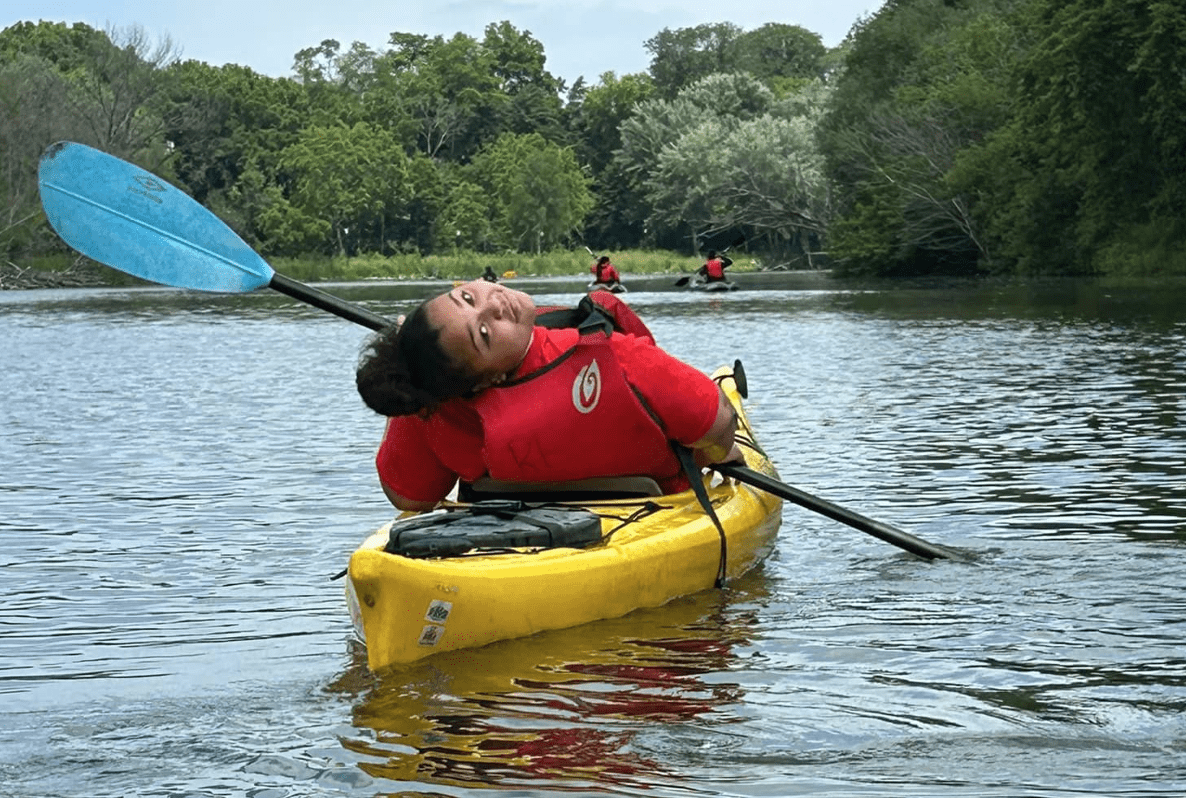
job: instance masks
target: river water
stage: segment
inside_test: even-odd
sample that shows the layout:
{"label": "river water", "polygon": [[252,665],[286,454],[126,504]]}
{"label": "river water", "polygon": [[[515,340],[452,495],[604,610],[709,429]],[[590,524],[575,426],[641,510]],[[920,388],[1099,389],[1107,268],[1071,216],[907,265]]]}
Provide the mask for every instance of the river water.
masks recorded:
{"label": "river water", "polygon": [[[467,796],[485,792],[529,796],[1179,796],[1186,786],[1186,286],[1110,286],[1085,282],[846,288],[821,280],[738,274],[743,289],[723,296],[672,290],[669,279],[632,282],[627,296],[667,349],[706,371],[740,357],[749,376],[751,421],[786,483],[930,541],[964,551],[971,561],[926,563],[860,531],[788,504],[777,549],[763,566],[731,585],[622,618],[438,657],[375,676],[351,634],[339,572],[361,539],[391,516],[371,467],[382,424],[357,399],[351,378],[365,330],[271,292],[228,297],[154,288],[0,292],[0,796]],[[401,313],[445,284],[337,285],[332,291],[384,314]],[[580,283],[523,280],[540,304],[574,302]]]}

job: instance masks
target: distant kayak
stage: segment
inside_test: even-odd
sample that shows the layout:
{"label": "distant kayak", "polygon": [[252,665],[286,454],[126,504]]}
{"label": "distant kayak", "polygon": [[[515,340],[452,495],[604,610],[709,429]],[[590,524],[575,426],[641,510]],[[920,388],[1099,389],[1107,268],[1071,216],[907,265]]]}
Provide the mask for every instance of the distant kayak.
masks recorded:
{"label": "distant kayak", "polygon": [[619,282],[606,283],[590,282],[587,287],[588,291],[602,290],[617,294],[627,292],[626,287]]}
{"label": "distant kayak", "polygon": [[688,287],[692,290],[715,292],[731,291],[737,289],[736,283],[728,280],[708,282],[698,279],[690,282]]}

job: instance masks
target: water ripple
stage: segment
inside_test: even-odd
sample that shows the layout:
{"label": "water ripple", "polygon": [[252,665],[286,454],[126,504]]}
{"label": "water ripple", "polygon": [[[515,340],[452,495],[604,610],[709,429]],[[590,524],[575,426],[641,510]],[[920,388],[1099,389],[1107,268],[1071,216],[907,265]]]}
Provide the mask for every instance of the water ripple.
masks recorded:
{"label": "water ripple", "polygon": [[[750,417],[786,483],[971,556],[969,563],[924,563],[862,532],[799,507],[787,507],[777,549],[764,566],[736,583],[650,611],[371,674],[351,637],[337,573],[365,534],[391,517],[371,470],[380,424],[353,395],[352,370],[364,332],[281,297],[201,295],[155,289],[0,294],[4,412],[0,422],[0,695],[0,782],[21,795],[466,795],[487,788],[527,795],[1170,796],[1186,791],[1186,596],[1186,324],[1182,291],[983,286],[979,288],[883,291],[758,290],[713,298],[674,291],[627,294],[668,349],[706,371],[741,357],[750,380]],[[341,287],[345,295],[383,314],[408,309],[431,285]],[[548,285],[540,301],[570,300],[567,288]]]}

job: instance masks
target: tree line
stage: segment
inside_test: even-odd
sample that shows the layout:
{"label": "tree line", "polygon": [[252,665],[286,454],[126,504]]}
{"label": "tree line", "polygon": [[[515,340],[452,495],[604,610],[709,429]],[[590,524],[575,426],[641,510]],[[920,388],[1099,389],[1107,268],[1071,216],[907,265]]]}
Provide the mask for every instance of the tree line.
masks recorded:
{"label": "tree line", "polygon": [[651,56],[649,71],[566,83],[547,72],[543,44],[506,21],[489,24],[482,38],[391,33],[383,49],[328,40],[295,53],[292,76],[273,79],[242,66],[183,60],[171,39],[153,41],[139,28],[98,30],[81,23],[20,22],[0,32],[0,254],[12,265],[64,250],[41,214],[36,183],[37,162],[46,145],[63,138],[95,146],[163,176],[201,201],[265,256],[337,255],[655,248],[690,253],[738,236],[763,263],[887,276],[1017,274],[1186,274],[1186,9],[1169,0],[888,0],[879,11],[858,21],[836,49],[802,27],[773,22],[748,31],[728,22],[661,31],[644,43]]}

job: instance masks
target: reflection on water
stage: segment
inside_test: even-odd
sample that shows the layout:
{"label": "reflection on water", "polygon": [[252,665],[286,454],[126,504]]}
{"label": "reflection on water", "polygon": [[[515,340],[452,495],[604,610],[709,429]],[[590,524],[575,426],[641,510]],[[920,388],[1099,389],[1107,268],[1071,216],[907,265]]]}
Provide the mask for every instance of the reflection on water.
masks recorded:
{"label": "reflection on water", "polygon": [[525,787],[538,782],[645,788],[677,777],[657,752],[648,754],[638,736],[651,737],[668,725],[729,722],[730,709],[744,698],[741,686],[726,676],[738,660],[737,650],[748,645],[748,629],[755,623],[754,605],[765,600],[760,570],[721,592],[715,591],[681,599],[666,607],[470,651],[447,652],[418,664],[395,668],[378,675],[368,674],[361,659],[330,688],[354,694],[353,724],[374,733],[373,739],[347,741],[351,750],[365,756],[361,765],[369,774],[398,782],[469,786]]}
{"label": "reflection on water", "polygon": [[[925,563],[856,530],[798,507],[786,507],[776,551],[762,568],[734,585],[624,617],[369,674],[354,644],[337,574],[356,545],[391,516],[371,466],[381,424],[356,398],[351,373],[366,331],[277,295],[201,295],[157,289],[0,292],[0,793],[24,796],[327,795],[474,795],[480,788],[524,795],[783,795],[952,796],[1179,795],[1186,791],[1186,558],[1186,288],[1064,283],[836,288],[772,283],[761,289],[710,296],[635,284],[626,296],[670,351],[705,371],[742,358],[750,381],[749,417],[786,483],[974,557],[970,563]],[[334,291],[383,315],[402,313],[441,284],[345,285]],[[582,283],[530,282],[540,303],[571,302]]]}

